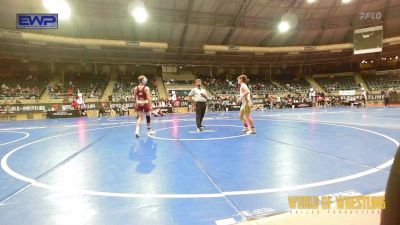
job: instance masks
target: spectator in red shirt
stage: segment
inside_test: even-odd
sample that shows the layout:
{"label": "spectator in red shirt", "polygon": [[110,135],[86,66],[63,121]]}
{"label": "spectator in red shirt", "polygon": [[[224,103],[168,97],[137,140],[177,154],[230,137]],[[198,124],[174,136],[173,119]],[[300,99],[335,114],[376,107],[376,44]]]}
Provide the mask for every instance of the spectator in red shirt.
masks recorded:
{"label": "spectator in red shirt", "polygon": [[71,103],[73,104],[71,104],[74,109],[74,110],[78,110],[78,106],[79,106],[77,102],[77,98],[79,98],[78,97],[74,98],[73,102]]}

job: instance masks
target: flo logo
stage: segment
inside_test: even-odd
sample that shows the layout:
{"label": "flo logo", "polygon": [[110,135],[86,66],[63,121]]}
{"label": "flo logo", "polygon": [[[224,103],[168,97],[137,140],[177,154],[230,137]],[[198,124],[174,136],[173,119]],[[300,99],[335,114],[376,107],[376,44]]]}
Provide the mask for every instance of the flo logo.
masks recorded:
{"label": "flo logo", "polygon": [[380,12],[360,12],[360,20],[381,20],[382,18],[382,13]]}

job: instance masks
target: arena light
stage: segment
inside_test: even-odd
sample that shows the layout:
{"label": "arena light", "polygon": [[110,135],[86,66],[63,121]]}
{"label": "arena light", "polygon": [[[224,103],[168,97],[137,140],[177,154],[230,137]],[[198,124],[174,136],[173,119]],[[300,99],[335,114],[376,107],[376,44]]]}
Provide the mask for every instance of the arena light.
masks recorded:
{"label": "arena light", "polygon": [[279,25],[278,26],[279,31],[283,33],[287,32],[290,28],[290,27],[289,23],[285,21],[281,21]]}
{"label": "arena light", "polygon": [[311,4],[312,3],[316,2],[316,0],[307,0],[307,2]]}
{"label": "arena light", "polygon": [[62,20],[67,20],[70,18],[71,10],[69,4],[64,0],[43,0],[43,6],[51,13],[56,13],[58,14],[58,18]]}
{"label": "arena light", "polygon": [[351,2],[353,0],[342,0],[342,3],[346,4]]}
{"label": "arena light", "polygon": [[141,3],[142,4],[138,4],[131,10],[131,14],[134,18],[137,23],[144,23],[148,18],[148,14],[143,4]]}

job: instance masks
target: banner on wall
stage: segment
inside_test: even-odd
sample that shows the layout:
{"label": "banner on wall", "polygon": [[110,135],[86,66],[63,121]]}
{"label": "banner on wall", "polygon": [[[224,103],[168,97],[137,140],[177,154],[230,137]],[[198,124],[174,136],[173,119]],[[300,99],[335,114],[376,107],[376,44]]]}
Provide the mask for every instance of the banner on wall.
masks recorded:
{"label": "banner on wall", "polygon": [[[361,96],[360,95],[354,96],[355,95],[351,95],[347,96],[338,96],[340,100],[345,101],[356,101],[361,100]],[[384,99],[384,95],[382,94],[369,94],[371,95],[367,95],[367,100],[382,100]]]}
{"label": "banner on wall", "polygon": [[[60,104],[56,104],[17,104],[9,105],[9,111],[15,112],[19,112],[42,111],[59,111],[57,112],[66,111],[72,111],[74,110],[71,104],[62,103]],[[98,110],[103,104],[107,108],[113,109],[118,108],[126,107],[128,109],[134,109],[136,105],[132,102],[102,102],[98,103],[86,103],[86,109],[91,110]],[[182,101],[176,101],[176,107],[187,107],[189,103],[186,99]],[[168,112],[172,113],[172,107],[156,107],[158,108],[167,109]],[[0,106],[0,111],[5,110],[7,106],[4,104]]]}
{"label": "banner on wall", "polygon": [[50,119],[57,118],[67,118],[80,117],[80,115],[79,110],[69,110],[65,111],[47,111],[47,118],[52,118]]}
{"label": "banner on wall", "polygon": [[356,95],[356,91],[354,90],[346,90],[342,91],[339,91],[339,95],[342,96],[352,96]]}
{"label": "banner on wall", "polygon": [[265,99],[263,98],[254,98],[253,100],[253,104],[265,104]]}

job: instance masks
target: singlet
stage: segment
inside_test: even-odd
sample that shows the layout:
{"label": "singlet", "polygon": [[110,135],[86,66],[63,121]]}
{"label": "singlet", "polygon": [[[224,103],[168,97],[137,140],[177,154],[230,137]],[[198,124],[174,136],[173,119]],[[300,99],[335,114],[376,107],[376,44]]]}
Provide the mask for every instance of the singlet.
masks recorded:
{"label": "singlet", "polygon": [[135,96],[137,100],[137,103],[144,104],[148,103],[148,99],[146,98],[148,98],[146,92],[146,88],[147,88],[146,86],[142,86],[144,88],[140,89],[139,88],[140,86],[138,86],[134,89],[136,89]]}
{"label": "singlet", "polygon": [[[250,97],[251,93],[249,89],[249,94],[244,98],[242,98],[242,104],[251,104],[251,99]],[[244,83],[241,84],[240,92],[241,96],[244,92],[244,88],[247,88],[248,89],[247,85]]]}

